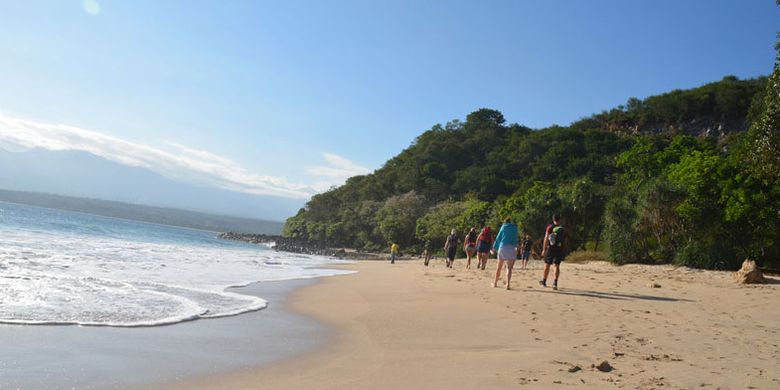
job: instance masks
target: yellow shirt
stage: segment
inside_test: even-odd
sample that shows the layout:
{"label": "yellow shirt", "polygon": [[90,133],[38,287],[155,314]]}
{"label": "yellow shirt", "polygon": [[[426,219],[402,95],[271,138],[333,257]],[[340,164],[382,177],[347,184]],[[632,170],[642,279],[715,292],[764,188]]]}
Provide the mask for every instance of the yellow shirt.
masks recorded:
{"label": "yellow shirt", "polygon": [[399,251],[399,246],[396,244],[392,244],[391,247],[391,253],[398,253]]}

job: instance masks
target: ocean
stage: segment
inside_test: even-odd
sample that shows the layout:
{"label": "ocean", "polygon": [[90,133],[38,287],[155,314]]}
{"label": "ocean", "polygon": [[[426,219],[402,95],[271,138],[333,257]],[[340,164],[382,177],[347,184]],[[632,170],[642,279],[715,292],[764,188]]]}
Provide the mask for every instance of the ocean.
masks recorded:
{"label": "ocean", "polygon": [[322,257],[277,252],[264,246],[217,239],[216,233],[116,219],[86,214],[0,202],[0,323],[17,324],[71,324],[97,326],[130,327],[166,325],[186,321],[235,315],[264,308],[268,303],[260,297],[226,291],[231,287],[244,286],[256,282],[302,279],[347,273],[322,267],[339,261]]}

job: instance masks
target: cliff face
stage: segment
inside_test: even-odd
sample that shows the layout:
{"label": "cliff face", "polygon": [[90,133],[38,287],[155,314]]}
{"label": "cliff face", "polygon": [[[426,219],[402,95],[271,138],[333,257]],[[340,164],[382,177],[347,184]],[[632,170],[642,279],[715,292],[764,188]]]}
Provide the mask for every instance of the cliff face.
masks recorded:
{"label": "cliff face", "polygon": [[706,117],[701,117],[669,124],[658,124],[646,125],[632,124],[610,123],[606,124],[605,130],[622,135],[632,136],[641,135],[676,134],[683,134],[701,137],[711,137],[721,140],[725,139],[729,134],[747,131],[750,123],[744,119],[725,119]]}
{"label": "cliff face", "polygon": [[730,134],[746,131],[755,114],[760,111],[767,78],[763,77],[752,79],[740,80],[732,76],[728,76],[720,81],[687,90],[677,90],[643,99],[629,98],[626,104],[582,119],[573,123],[571,127],[581,130],[592,129],[603,130],[627,136],[669,134],[684,134],[703,137],[712,137],[722,141]]}

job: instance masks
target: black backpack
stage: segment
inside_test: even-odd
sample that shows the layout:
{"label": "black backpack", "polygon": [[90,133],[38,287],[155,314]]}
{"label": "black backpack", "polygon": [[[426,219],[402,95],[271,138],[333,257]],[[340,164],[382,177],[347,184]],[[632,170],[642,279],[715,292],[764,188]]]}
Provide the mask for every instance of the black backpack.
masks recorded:
{"label": "black backpack", "polygon": [[562,225],[558,225],[553,227],[548,235],[548,239],[550,247],[561,248],[563,247],[563,243],[565,239],[565,231]]}

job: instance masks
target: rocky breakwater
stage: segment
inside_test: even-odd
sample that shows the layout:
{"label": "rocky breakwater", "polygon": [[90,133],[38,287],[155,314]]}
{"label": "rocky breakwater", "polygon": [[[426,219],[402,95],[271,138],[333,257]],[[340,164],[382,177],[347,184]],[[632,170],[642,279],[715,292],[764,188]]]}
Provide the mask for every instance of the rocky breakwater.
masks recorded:
{"label": "rocky breakwater", "polygon": [[225,232],[218,235],[220,239],[240,241],[256,244],[262,244],[269,245],[273,250],[295,253],[326,256],[338,256],[337,251],[332,249],[321,243],[275,235],[253,234],[230,232]]}
{"label": "rocky breakwater", "polygon": [[359,252],[352,250],[332,248],[321,242],[316,242],[305,240],[285,237],[277,235],[253,234],[230,232],[226,232],[218,234],[218,238],[222,239],[240,241],[256,244],[268,245],[274,250],[279,251],[312,255],[327,256],[343,259],[359,259],[363,260],[374,259],[378,260],[386,258],[378,254]]}

